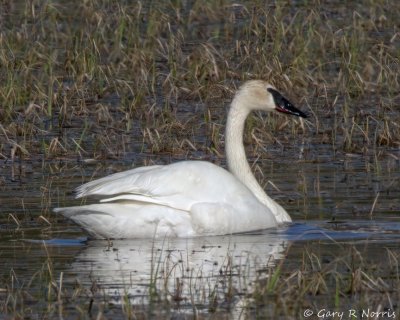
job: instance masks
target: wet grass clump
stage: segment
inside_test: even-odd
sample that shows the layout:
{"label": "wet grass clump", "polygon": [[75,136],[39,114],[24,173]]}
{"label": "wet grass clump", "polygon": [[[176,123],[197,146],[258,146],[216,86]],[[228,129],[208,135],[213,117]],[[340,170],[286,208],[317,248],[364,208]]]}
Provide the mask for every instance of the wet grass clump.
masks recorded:
{"label": "wet grass clump", "polygon": [[331,252],[326,251],[327,243],[313,243],[300,249],[303,258],[301,265],[290,263],[293,249],[289,251],[286,260],[281,261],[268,279],[260,284],[252,295],[253,301],[248,305],[251,316],[266,316],[274,317],[278,315],[284,318],[297,319],[314,315],[313,317],[340,318],[340,314],[343,314],[342,318],[356,316],[356,317],[378,315],[384,318],[392,318],[397,316],[399,311],[397,302],[399,297],[398,284],[399,286],[398,251],[387,248],[372,258],[371,253],[366,254],[365,247],[346,244],[339,244],[335,247],[328,246]]}

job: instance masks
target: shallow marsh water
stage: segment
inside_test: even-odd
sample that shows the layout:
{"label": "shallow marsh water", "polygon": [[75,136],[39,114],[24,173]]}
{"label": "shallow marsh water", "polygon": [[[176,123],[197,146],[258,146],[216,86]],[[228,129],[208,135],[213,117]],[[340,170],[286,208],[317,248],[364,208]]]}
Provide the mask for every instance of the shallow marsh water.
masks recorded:
{"label": "shallow marsh water", "polygon": [[[71,189],[93,174],[102,176],[108,173],[130,168],[125,162],[110,161],[106,163],[85,165],[78,163],[55,163],[43,166],[33,163],[23,179],[4,185],[1,200],[1,225],[0,232],[1,266],[4,295],[11,285],[14,291],[27,290],[32,297],[24,297],[26,304],[31,304],[35,312],[47,312],[55,317],[61,312],[66,318],[93,316],[104,313],[105,317],[124,317],[128,314],[123,311],[127,304],[141,308],[146,316],[173,317],[179,314],[190,317],[194,314],[210,317],[244,318],[248,317],[274,315],[267,305],[249,308],[252,293],[264,282],[273,276],[277,265],[283,262],[290,271],[303,269],[305,251],[312,255],[317,254],[321,261],[331,261],[347,252],[357,250],[367,264],[381,263],[388,259],[387,250],[398,256],[400,245],[400,225],[397,214],[399,207],[398,191],[391,188],[400,176],[397,160],[390,158],[379,163],[381,169],[378,176],[365,169],[367,159],[361,156],[351,156],[342,160],[315,163],[297,160],[295,165],[285,157],[261,160],[261,167],[265,176],[270,177],[280,192],[267,185],[267,189],[287,208],[294,220],[293,224],[280,228],[240,235],[187,239],[175,239],[94,241],[88,240],[80,229],[59,216],[40,217],[48,197],[52,199],[49,208],[56,202],[68,204],[80,202],[72,199]],[[357,300],[342,299],[341,309],[348,310],[356,305]],[[335,308],[331,301],[318,304],[314,308]],[[57,303],[57,290],[61,287],[63,303]],[[371,302],[370,308],[379,308],[379,302]],[[381,193],[372,210],[377,192]],[[304,304],[299,314],[309,307]],[[49,226],[45,219],[52,221]],[[54,284],[50,289],[48,282]],[[56,296],[49,299],[47,295]]]}
{"label": "shallow marsh water", "polygon": [[[263,1],[226,2],[220,5],[207,4],[203,7],[195,1],[154,2],[150,5],[125,1],[85,1],[76,6],[62,2],[15,1],[1,3],[1,49],[0,143],[0,319],[25,318],[166,318],[263,318],[300,319],[308,309],[316,314],[320,310],[348,312],[353,309],[392,310],[399,319],[399,276],[398,263],[400,252],[400,168],[399,57],[400,49],[398,17],[399,4],[388,1],[310,3],[278,1],[265,5]],[[311,114],[306,123],[275,116],[250,118],[245,138],[249,159],[265,190],[288,210],[295,223],[284,227],[247,234],[205,238],[116,241],[89,241],[78,227],[51,212],[51,208],[82,203],[73,199],[72,190],[84,182],[116,172],[147,164],[165,164],[186,159],[201,159],[225,166],[222,141],[226,107],[236,86],[247,78],[273,79],[299,108]]]}
{"label": "shallow marsh water", "polygon": [[[162,155],[157,157],[141,153],[128,152],[119,158],[87,161],[68,159],[46,161],[35,159],[16,161],[1,160],[4,175],[0,203],[0,247],[2,280],[1,293],[10,314],[11,296],[16,300],[15,313],[38,315],[42,313],[61,318],[95,317],[101,313],[106,318],[124,318],[131,313],[145,317],[191,317],[195,314],[207,318],[233,318],[274,317],[280,313],[285,320],[285,312],[277,311],[264,301],[255,307],[253,294],[263,283],[267,283],[283,265],[287,274],[303,271],[307,254],[314,264],[328,264],[344,255],[361,255],[364,265],[378,266],[388,263],[392,255],[396,257],[400,254],[400,226],[398,214],[400,210],[400,154],[397,148],[383,148],[380,154],[334,153],[331,148],[303,136],[300,141],[293,141],[285,145],[266,145],[259,158],[249,157],[256,166],[255,171],[266,190],[286,208],[294,221],[294,225],[242,235],[189,239],[172,239],[117,241],[89,241],[78,227],[50,211],[54,206],[79,204],[81,200],[74,200],[72,190],[83,182],[115,172],[130,169],[137,163],[167,163],[182,160],[182,156]],[[364,310],[367,306],[374,310],[398,310],[392,296],[369,302],[347,297],[341,299],[340,307],[330,298],[312,297],[293,302],[298,310],[294,312],[300,317],[307,309],[316,312],[324,308],[335,310]],[[392,268],[380,275],[384,280],[396,277]],[[211,158],[211,160],[224,165],[223,159]],[[197,151],[195,158],[204,156]],[[23,307],[17,305],[23,299]]]}

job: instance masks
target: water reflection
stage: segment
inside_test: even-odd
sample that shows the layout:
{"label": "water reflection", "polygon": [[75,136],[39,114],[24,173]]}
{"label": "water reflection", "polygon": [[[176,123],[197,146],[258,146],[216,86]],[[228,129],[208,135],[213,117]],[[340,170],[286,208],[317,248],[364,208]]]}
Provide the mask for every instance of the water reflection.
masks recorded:
{"label": "water reflection", "polygon": [[[128,297],[133,304],[146,304],[152,296],[162,297],[185,306],[199,306],[208,307],[216,298],[220,303],[230,299],[234,305],[242,304],[247,294],[251,293],[259,281],[267,281],[273,272],[278,261],[283,258],[289,244],[298,241],[327,241],[331,243],[338,241],[359,241],[378,237],[376,223],[366,222],[351,226],[347,225],[342,228],[340,222],[321,225],[306,223],[295,223],[282,228],[275,228],[252,233],[226,236],[204,237],[185,239],[143,240],[121,240],[110,242],[98,240],[88,242],[75,258],[70,270],[78,276],[83,284],[93,286],[93,284],[108,296],[112,296],[117,303]],[[381,225],[382,231],[389,226]]]}
{"label": "water reflection", "polygon": [[287,243],[284,232],[267,232],[239,235],[184,239],[144,240],[125,240],[113,241],[111,245],[104,241],[91,241],[79,254],[72,265],[72,270],[82,276],[82,271],[87,270],[86,277],[83,282],[94,282],[108,295],[113,296],[116,301],[128,296],[133,303],[146,303],[153,294],[161,295],[172,301],[178,302],[182,304],[199,305],[209,304],[211,299],[221,301],[228,299],[227,294],[231,293],[236,298],[251,291],[258,280],[265,279],[272,270],[277,260],[281,258]]}
{"label": "water reflection", "polygon": [[[47,272],[49,263],[53,266],[52,273],[55,279],[63,279],[61,288],[71,288],[75,292],[81,292],[83,297],[92,297],[97,301],[105,301],[111,305],[117,305],[118,310],[128,302],[136,308],[158,305],[161,309],[167,301],[170,310],[179,312],[205,312],[214,308],[223,312],[229,312],[229,318],[241,318],[244,312],[252,312],[246,306],[251,305],[252,292],[265,292],[256,288],[268,288],[268,282],[272,280],[279,264],[286,266],[292,264],[296,270],[304,254],[304,247],[318,243],[321,254],[329,258],[349,248],[347,244],[358,246],[364,257],[382,260],[382,247],[398,249],[400,239],[399,224],[382,220],[343,220],[341,221],[293,223],[285,227],[244,234],[225,236],[183,239],[143,240],[93,241],[78,237],[79,233],[54,233],[62,237],[43,240],[28,237],[12,242],[24,248],[24,255],[19,247],[12,249],[9,242],[2,252],[7,262],[4,269],[8,269],[8,265],[13,266],[13,271],[21,282],[35,280],[38,269],[43,277]],[[39,285],[37,289],[39,293],[43,288]]]}

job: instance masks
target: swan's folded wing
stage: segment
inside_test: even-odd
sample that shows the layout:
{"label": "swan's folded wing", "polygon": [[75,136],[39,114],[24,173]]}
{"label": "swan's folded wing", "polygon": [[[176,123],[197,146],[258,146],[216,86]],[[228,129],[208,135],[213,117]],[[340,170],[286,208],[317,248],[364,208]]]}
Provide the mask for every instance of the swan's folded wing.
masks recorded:
{"label": "swan's folded wing", "polygon": [[[100,202],[109,202],[113,201],[124,202],[142,202],[151,203],[188,211],[195,204],[202,202],[220,202],[230,195],[237,197],[243,192],[248,194],[249,190],[236,180],[230,173],[223,169],[208,162],[196,161],[185,161],[163,166],[154,166],[138,168],[115,174],[96,180],[90,182],[81,186],[77,190],[77,197],[98,196],[102,198]],[[234,201],[234,199],[226,199],[226,201]]]}
{"label": "swan's folded wing", "polygon": [[133,193],[146,194],[145,189],[142,182],[143,182],[145,174],[149,172],[154,175],[157,175],[160,170],[163,166],[156,166],[141,167],[117,173],[95,180],[94,180],[82,185],[75,189],[76,198],[98,195],[98,196],[113,195],[124,193]]}

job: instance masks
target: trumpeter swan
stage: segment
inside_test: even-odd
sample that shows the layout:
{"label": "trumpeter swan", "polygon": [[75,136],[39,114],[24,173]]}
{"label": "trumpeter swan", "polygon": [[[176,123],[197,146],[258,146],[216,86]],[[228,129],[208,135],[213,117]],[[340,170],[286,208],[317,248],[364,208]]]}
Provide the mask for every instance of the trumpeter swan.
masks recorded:
{"label": "trumpeter swan", "polygon": [[306,118],[305,114],[296,108],[272,86],[262,80],[251,80],[243,84],[236,93],[229,109],[226,127],[225,142],[226,153],[229,171],[205,161],[184,161],[166,165],[157,165],[138,168],[113,174],[87,183],[77,188],[77,198],[92,196],[100,197],[100,203],[53,209],[83,227],[92,237],[113,239],[124,238],[145,238],[169,236],[176,237],[188,237],[210,235],[219,235],[244,232],[273,227],[292,220],[284,209],[267,195],[256,180],[247,161],[243,142],[244,122],[252,110],[277,111]]}

